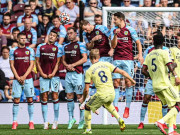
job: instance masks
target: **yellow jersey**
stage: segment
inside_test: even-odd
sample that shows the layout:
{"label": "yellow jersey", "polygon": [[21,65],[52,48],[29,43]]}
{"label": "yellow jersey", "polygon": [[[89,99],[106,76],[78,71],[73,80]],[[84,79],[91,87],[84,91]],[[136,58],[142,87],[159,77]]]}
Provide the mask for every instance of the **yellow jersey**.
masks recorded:
{"label": "yellow jersey", "polygon": [[[176,66],[175,71],[176,72],[178,77],[180,77],[180,49],[176,47],[172,47],[171,49],[170,47],[171,56],[172,60],[177,64],[177,68]],[[171,73],[171,78],[175,79],[173,78],[175,78]]]}
{"label": "yellow jersey", "polygon": [[91,79],[95,85],[95,86],[97,90],[97,92],[95,92],[101,96],[105,96],[109,93],[113,93],[114,92],[114,88],[112,78],[112,73],[116,68],[115,66],[107,62],[98,62],[94,64],[86,71],[85,78],[85,83],[91,83]]}
{"label": "yellow jersey", "polygon": [[160,49],[156,49],[154,50],[148,54],[144,62],[144,66],[145,64],[148,68],[148,71],[152,80],[153,88],[154,92],[158,92],[163,90],[164,89],[168,88],[171,84],[169,79],[168,76],[168,69],[166,65],[169,63],[173,62],[172,61],[169,55],[169,54],[170,53],[165,50]]}

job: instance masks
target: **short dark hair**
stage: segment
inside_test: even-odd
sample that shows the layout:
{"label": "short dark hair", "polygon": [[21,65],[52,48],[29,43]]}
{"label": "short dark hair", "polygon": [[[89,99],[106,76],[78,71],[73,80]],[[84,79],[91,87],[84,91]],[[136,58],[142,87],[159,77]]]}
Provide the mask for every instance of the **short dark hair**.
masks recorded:
{"label": "short dark hair", "polygon": [[160,30],[156,30],[158,31],[153,32],[153,36],[154,35],[160,34],[163,35],[161,31]]}
{"label": "short dark hair", "polygon": [[101,18],[102,20],[102,16],[100,14],[96,14],[95,17],[96,18]]}
{"label": "short dark hair", "polygon": [[26,36],[26,34],[22,32],[18,33],[17,37],[19,38],[21,36]]}
{"label": "short dark hair", "polygon": [[12,33],[16,32],[17,31],[21,32],[20,31],[16,26],[12,31]]}
{"label": "short dark hair", "polygon": [[177,36],[180,36],[180,32],[179,33],[178,31]]}
{"label": "short dark hair", "polygon": [[89,25],[89,21],[85,20],[81,20],[80,23],[80,27],[82,30],[82,27],[87,25],[88,23]]}
{"label": "short dark hair", "polygon": [[163,33],[159,34],[161,33],[157,33],[157,34],[153,36],[154,47],[155,46],[159,46],[163,45],[164,39],[163,35],[161,34]]}
{"label": "short dark hair", "polygon": [[30,5],[26,5],[25,4],[24,9],[28,7],[29,8],[30,7],[31,9],[31,6]]}
{"label": "short dark hair", "polygon": [[50,21],[50,17],[48,15],[44,14],[42,17],[42,18],[45,17],[47,17]]}
{"label": "short dark hair", "polygon": [[56,30],[52,29],[51,32],[56,34],[58,38],[59,34]]}
{"label": "short dark hair", "polygon": [[115,13],[114,16],[116,16],[118,18],[123,18],[121,19],[125,20],[125,15],[123,13],[119,12]]}
{"label": "short dark hair", "polygon": [[11,15],[10,13],[7,13],[3,15],[3,20],[5,16],[6,16],[10,17],[11,20]]}
{"label": "short dark hair", "polygon": [[4,46],[1,48],[1,52],[2,54],[3,50],[7,49],[9,52],[10,50],[8,46]]}
{"label": "short dark hair", "polygon": [[36,4],[36,0],[29,0],[29,5],[30,3],[31,2],[35,2]]}
{"label": "short dark hair", "polygon": [[52,18],[52,20],[55,19],[59,19],[59,16],[58,15],[54,15]]}
{"label": "short dark hair", "polygon": [[75,33],[76,32],[76,28],[74,27],[68,27],[67,30],[68,31],[72,29]]}

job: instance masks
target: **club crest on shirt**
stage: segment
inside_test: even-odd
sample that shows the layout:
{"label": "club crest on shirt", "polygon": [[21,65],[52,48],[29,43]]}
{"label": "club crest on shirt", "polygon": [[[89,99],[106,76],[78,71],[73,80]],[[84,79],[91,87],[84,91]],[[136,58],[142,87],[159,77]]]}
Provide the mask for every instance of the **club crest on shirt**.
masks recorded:
{"label": "club crest on shirt", "polygon": [[76,45],[75,44],[74,49],[77,49],[78,47],[78,45]]}
{"label": "club crest on shirt", "polygon": [[56,51],[56,48],[54,47],[51,49],[54,51]]}
{"label": "club crest on shirt", "polygon": [[29,55],[29,51],[25,51],[25,54],[28,55]]}
{"label": "club crest on shirt", "polygon": [[99,31],[94,32],[97,34],[95,35],[99,35]]}
{"label": "club crest on shirt", "polygon": [[124,34],[127,35],[128,35],[128,31],[124,31]]}
{"label": "club crest on shirt", "polygon": [[31,38],[31,36],[32,35],[28,34],[28,38]]}

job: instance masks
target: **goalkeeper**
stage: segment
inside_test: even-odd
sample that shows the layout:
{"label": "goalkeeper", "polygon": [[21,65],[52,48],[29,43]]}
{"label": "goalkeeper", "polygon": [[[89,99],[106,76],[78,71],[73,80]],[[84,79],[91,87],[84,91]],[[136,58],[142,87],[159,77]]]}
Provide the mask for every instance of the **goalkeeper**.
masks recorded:
{"label": "goalkeeper", "polygon": [[124,71],[119,69],[120,68],[115,67],[111,64],[107,62],[99,62],[100,55],[98,49],[91,49],[90,55],[89,55],[92,65],[86,72],[85,81],[85,89],[83,95],[83,101],[85,101],[89,91],[89,86],[91,82],[91,80],[93,81],[97,90],[96,94],[93,95],[87,102],[85,106],[85,117],[86,129],[84,133],[82,134],[92,134],[91,127],[91,110],[94,112],[103,105],[117,120],[119,124],[121,131],[124,131],[125,127],[124,120],[121,118],[120,117],[112,103],[115,97],[115,93],[113,85],[112,76],[112,72],[119,73],[126,77],[127,78],[131,81],[134,86],[136,82]]}

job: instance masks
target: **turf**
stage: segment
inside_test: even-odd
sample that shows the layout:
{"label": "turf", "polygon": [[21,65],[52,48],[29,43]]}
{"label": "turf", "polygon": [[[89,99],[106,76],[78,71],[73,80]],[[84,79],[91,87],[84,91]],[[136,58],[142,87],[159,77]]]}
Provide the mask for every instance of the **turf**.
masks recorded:
{"label": "turf", "polygon": [[[0,135],[81,135],[84,130],[79,130],[77,129],[77,125],[74,125],[72,129],[70,130],[67,129],[67,125],[59,125],[59,129],[55,130],[50,129],[48,130],[43,130],[43,125],[35,125],[35,130],[30,130],[28,129],[28,125],[19,125],[17,130],[13,130],[11,129],[11,125],[0,125]],[[126,125],[126,130],[123,132],[120,131],[118,127],[118,125],[92,125],[92,129],[93,135],[161,135],[161,132],[153,125],[145,125],[145,128],[141,130],[138,130],[137,127],[139,125]],[[178,127],[177,132],[180,132],[180,127],[178,124]]]}

